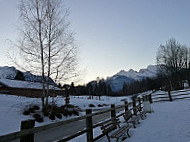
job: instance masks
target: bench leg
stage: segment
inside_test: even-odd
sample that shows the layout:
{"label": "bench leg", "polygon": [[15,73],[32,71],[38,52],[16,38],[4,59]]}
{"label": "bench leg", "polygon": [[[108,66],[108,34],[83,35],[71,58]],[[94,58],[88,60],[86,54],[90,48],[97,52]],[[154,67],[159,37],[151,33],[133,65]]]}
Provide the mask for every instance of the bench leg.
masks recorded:
{"label": "bench leg", "polygon": [[136,128],[135,122],[134,124],[133,122],[133,127]]}
{"label": "bench leg", "polygon": [[108,134],[106,134],[106,136],[108,140],[108,142],[110,142],[110,138]]}
{"label": "bench leg", "polygon": [[130,137],[129,132],[129,130],[127,130],[127,134],[129,138]]}
{"label": "bench leg", "polygon": [[143,114],[140,114],[141,120],[144,120],[144,118]]}

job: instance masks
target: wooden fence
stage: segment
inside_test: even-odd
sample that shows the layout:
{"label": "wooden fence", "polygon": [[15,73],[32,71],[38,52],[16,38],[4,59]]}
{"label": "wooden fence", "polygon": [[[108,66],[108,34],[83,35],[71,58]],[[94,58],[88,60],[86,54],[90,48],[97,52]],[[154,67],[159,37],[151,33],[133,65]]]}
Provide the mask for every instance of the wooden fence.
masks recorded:
{"label": "wooden fence", "polygon": [[164,91],[160,93],[156,93],[151,97],[153,102],[159,102],[168,101],[172,101],[181,99],[185,99],[190,98],[190,89],[185,89],[187,90],[180,90],[172,91],[164,92]]}
{"label": "wooden fence", "polygon": [[113,104],[112,104],[110,109],[107,109],[93,113],[92,114],[92,110],[86,110],[86,115],[79,117],[73,118],[65,121],[61,121],[50,124],[45,125],[43,126],[35,127],[27,129],[24,129],[18,132],[16,132],[9,134],[1,136],[0,137],[0,142],[10,142],[17,139],[17,140],[20,139],[20,142],[29,142],[29,140],[25,139],[27,140],[22,139],[25,137],[25,138],[29,136],[30,137],[30,141],[35,141],[35,133],[54,128],[68,124],[74,122],[81,120],[85,120],[86,122],[86,128],[74,134],[68,136],[61,139],[57,139],[54,141],[60,142],[64,142],[72,139],[76,137],[86,133],[86,141],[90,142],[95,141],[99,139],[105,135],[102,134],[96,137],[93,136],[93,129],[99,127],[103,122],[99,122],[95,124],[93,124],[93,117],[99,115],[110,112],[110,117],[108,118],[107,119],[115,117],[119,117],[123,115],[123,113],[121,113],[118,115],[116,115],[116,111],[119,110],[125,110],[125,112],[134,110],[133,111],[134,113],[136,112],[135,110],[137,106],[142,104],[143,100],[148,99],[148,97],[150,101],[150,95],[146,96],[144,96],[142,100],[142,98],[138,97],[138,99],[134,99],[133,102],[128,103],[127,101],[124,101],[124,105],[116,106]]}

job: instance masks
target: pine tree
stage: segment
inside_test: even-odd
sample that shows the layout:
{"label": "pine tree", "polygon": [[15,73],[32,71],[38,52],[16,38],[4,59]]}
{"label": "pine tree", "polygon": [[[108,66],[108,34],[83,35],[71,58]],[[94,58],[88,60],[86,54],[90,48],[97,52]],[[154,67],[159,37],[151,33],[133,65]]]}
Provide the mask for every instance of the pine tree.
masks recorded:
{"label": "pine tree", "polygon": [[128,92],[127,89],[128,91],[127,87],[128,89],[126,82],[125,83],[124,81],[122,90],[124,95],[127,95]]}
{"label": "pine tree", "polygon": [[20,71],[18,71],[14,79],[14,80],[18,80],[25,81],[25,78],[22,72]]}

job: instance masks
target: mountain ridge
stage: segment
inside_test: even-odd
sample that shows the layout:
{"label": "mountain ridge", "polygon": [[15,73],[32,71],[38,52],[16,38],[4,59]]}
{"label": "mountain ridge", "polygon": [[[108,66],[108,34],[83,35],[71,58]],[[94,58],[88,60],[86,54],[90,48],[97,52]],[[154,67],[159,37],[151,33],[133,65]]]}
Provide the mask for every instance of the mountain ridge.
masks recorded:
{"label": "mountain ridge", "polygon": [[129,69],[128,71],[122,70],[117,73],[116,74],[112,76],[107,78],[106,83],[110,85],[112,89],[112,91],[120,91],[122,89],[123,85],[124,82],[128,84],[129,84],[135,81],[140,81],[146,78],[155,78],[157,75],[159,68],[159,66],[157,65],[148,65],[147,68],[143,69],[141,69],[138,71],[132,70],[134,69]]}

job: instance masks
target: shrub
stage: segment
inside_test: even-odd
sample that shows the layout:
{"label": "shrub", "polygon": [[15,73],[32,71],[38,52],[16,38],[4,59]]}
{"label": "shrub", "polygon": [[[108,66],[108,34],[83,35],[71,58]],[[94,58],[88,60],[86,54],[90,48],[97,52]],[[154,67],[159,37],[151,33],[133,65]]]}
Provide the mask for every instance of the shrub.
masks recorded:
{"label": "shrub", "polygon": [[95,107],[95,105],[93,104],[89,104],[89,107]]}
{"label": "shrub", "polygon": [[33,108],[29,108],[28,111],[31,113],[35,113],[35,110]]}
{"label": "shrub", "polygon": [[66,110],[62,112],[63,115],[67,117],[68,115],[68,110],[67,112]]}
{"label": "shrub", "polygon": [[34,117],[36,122],[43,122],[43,119],[41,115],[36,113],[32,116]]}
{"label": "shrub", "polygon": [[55,116],[60,119],[62,118],[62,115],[60,113],[56,113]]}
{"label": "shrub", "polygon": [[79,116],[79,113],[75,110],[74,109],[72,113],[77,116]]}
{"label": "shrub", "polygon": [[68,111],[68,115],[71,116],[72,116],[73,112],[72,111]]}
{"label": "shrub", "polygon": [[98,103],[98,107],[103,107],[103,105],[99,104]]}
{"label": "shrub", "polygon": [[49,119],[54,120],[55,120],[55,116],[52,112],[49,116]]}
{"label": "shrub", "polygon": [[44,116],[49,116],[49,112],[47,111],[45,111],[43,112]]}
{"label": "shrub", "polygon": [[67,105],[63,105],[64,108],[74,108],[76,106],[69,104]]}
{"label": "shrub", "polygon": [[23,114],[26,115],[30,115],[30,112],[28,110],[24,110]]}
{"label": "shrub", "polygon": [[103,106],[110,106],[107,104],[103,104]]}
{"label": "shrub", "polygon": [[34,105],[32,108],[35,110],[39,110],[41,108],[37,105]]}

